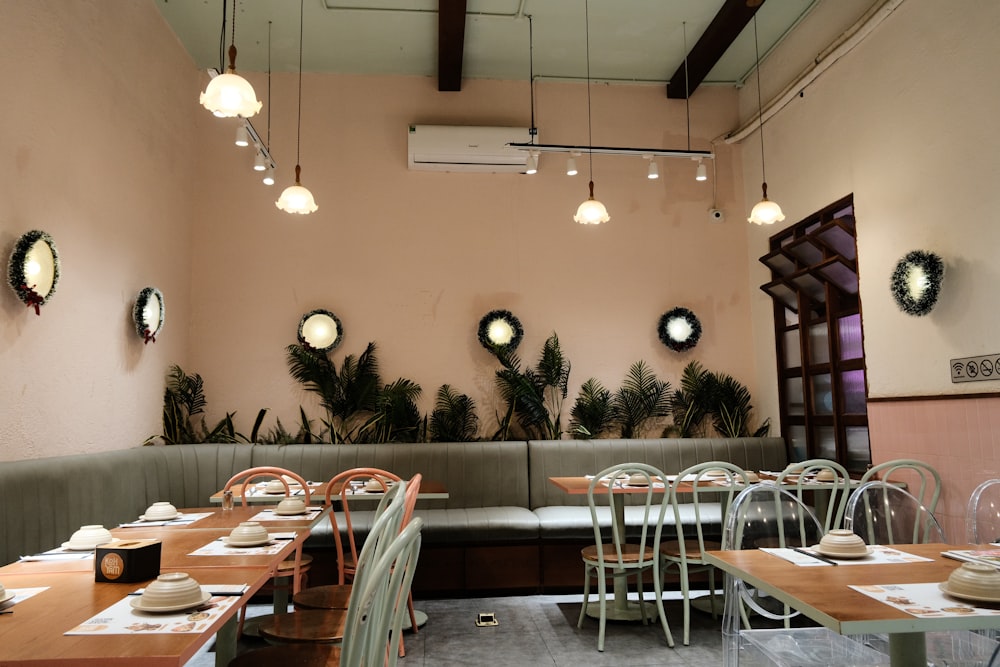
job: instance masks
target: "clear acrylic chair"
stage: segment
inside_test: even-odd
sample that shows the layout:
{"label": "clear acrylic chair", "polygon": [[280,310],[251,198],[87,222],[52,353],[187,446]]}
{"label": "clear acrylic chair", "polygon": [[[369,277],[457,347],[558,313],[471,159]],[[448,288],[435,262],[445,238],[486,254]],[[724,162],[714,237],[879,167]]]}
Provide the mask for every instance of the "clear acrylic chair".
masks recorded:
{"label": "clear acrylic chair", "polygon": [[918,498],[896,485],[882,481],[870,481],[858,487],[849,498],[845,513],[845,527],[861,537],[870,545],[941,543],[947,542],[943,530],[933,514]]}
{"label": "clear acrylic chair", "polygon": [[[675,527],[675,539],[665,540],[660,544],[661,571],[664,578],[672,570],[676,569],[679,576],[683,603],[684,623],[683,644],[688,646],[690,633],[690,574],[707,572],[709,580],[709,598],[712,617],[716,618],[716,592],[714,567],[706,563],[701,555],[707,551],[721,549],[721,542],[706,538],[706,532],[715,522],[708,523],[708,514],[729,506],[736,491],[745,488],[748,483],[746,472],[733,464],[721,461],[712,461],[695,465],[679,473],[669,492]],[[689,515],[686,523],[682,514],[682,509]],[[720,492],[719,485],[725,486],[725,491]],[[720,512],[720,518],[725,514]]]}
{"label": "clear acrylic chair", "polygon": [[[850,494],[850,476],[846,469],[838,462],[820,458],[789,464],[777,478],[776,483],[786,487],[805,503],[807,494],[812,494],[817,515],[823,526],[825,532],[841,527],[847,501]],[[829,489],[811,490],[802,487],[827,482],[831,485]]]}
{"label": "clear acrylic chair", "polygon": [[971,544],[993,544],[1000,543],[1000,478],[983,481],[973,492],[968,503],[966,515],[967,541]]}
{"label": "clear acrylic chair", "polygon": [[942,485],[939,473],[927,463],[918,460],[908,459],[895,459],[871,467],[862,477],[860,481],[861,485],[873,480],[906,482],[909,493],[918,499],[931,513],[935,512],[937,503],[939,499]]}
{"label": "clear acrylic chair", "polygon": [[[729,508],[723,532],[722,549],[731,550],[756,549],[761,541],[780,547],[804,544],[808,545],[817,544],[823,534],[823,528],[811,509],[799,500],[797,496],[769,481],[748,486],[736,496]],[[769,664],[755,648],[751,633],[775,631],[751,629],[747,608],[768,619],[784,621],[787,629],[790,619],[799,613],[760,595],[755,589],[730,574],[725,575],[725,604],[722,627],[724,665],[729,666]],[[782,629],[781,633],[792,639],[798,630]],[[819,629],[807,628],[811,633]],[[821,630],[835,635],[829,630]]]}
{"label": "clear acrylic chair", "polygon": [[[628,577],[635,577],[641,616],[644,623],[648,622],[642,584],[644,574],[651,571],[654,579],[655,604],[668,645],[673,648],[673,640],[663,607],[658,552],[669,500],[668,489],[657,490],[656,484],[665,485],[665,475],[655,467],[640,463],[623,463],[608,468],[595,475],[588,488],[587,494],[594,532],[595,544],[580,550],[585,567],[583,602],[577,626],[582,627],[588,610],[591,579],[596,579],[598,587],[599,619],[598,651],[604,651],[606,623],[609,614],[608,606],[607,581],[610,576],[615,583],[616,594],[626,595]],[[610,543],[605,540],[598,516],[598,507],[613,507],[624,502],[615,492],[623,494],[627,485],[633,498],[640,497],[644,502],[630,508],[641,520],[638,539],[626,540],[626,527],[621,513],[612,510]]]}

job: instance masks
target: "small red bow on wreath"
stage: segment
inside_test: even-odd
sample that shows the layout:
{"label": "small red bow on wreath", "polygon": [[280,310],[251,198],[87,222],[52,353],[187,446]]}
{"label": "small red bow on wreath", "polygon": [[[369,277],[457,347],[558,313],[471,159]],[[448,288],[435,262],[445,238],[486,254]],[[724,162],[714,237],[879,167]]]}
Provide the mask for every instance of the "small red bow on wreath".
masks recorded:
{"label": "small red bow on wreath", "polygon": [[23,283],[19,288],[20,291],[24,293],[23,299],[27,307],[33,307],[36,314],[40,316],[40,307],[45,299],[34,290],[35,285],[29,287]]}
{"label": "small red bow on wreath", "polygon": [[155,344],[156,341],[155,336],[155,332],[152,332],[149,328],[145,328],[143,332],[144,338],[144,345],[149,343],[151,340]]}

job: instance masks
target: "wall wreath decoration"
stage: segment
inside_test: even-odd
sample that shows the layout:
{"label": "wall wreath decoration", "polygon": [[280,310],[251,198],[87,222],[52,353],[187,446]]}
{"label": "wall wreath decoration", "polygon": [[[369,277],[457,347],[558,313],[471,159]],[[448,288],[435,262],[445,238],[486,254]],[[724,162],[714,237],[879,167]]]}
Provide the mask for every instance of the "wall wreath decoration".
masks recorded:
{"label": "wall wreath decoration", "polygon": [[494,353],[499,349],[504,348],[510,350],[516,350],[523,337],[523,328],[517,317],[507,310],[494,310],[489,312],[481,318],[478,328],[478,339],[484,348]]}
{"label": "wall wreath decoration", "polygon": [[939,296],[944,273],[944,264],[941,258],[936,254],[919,250],[915,250],[908,253],[898,261],[891,277],[891,291],[898,306],[904,313],[915,316],[924,316],[931,312],[935,305]]}
{"label": "wall wreath decoration", "polygon": [[133,319],[137,334],[143,338],[144,344],[151,342],[156,343],[156,336],[162,329],[165,317],[165,307],[162,293],[156,287],[145,287],[138,293],[133,310]]}
{"label": "wall wreath decoration", "polygon": [[683,307],[676,307],[661,315],[657,328],[659,337],[662,343],[672,350],[679,352],[694,348],[699,342],[702,332],[702,327],[700,322],[693,312]]}
{"label": "wall wreath decoration", "polygon": [[21,236],[17,242],[11,255],[8,267],[8,283],[19,299],[29,308],[34,308],[36,315],[40,315],[40,307],[46,303],[54,293],[60,276],[59,256],[53,240],[47,233],[37,230],[32,230]]}
{"label": "wall wreath decoration", "polygon": [[339,346],[343,338],[343,325],[339,318],[333,313],[324,309],[316,309],[302,315],[298,328],[298,340],[301,345],[318,352],[326,352],[334,349]]}

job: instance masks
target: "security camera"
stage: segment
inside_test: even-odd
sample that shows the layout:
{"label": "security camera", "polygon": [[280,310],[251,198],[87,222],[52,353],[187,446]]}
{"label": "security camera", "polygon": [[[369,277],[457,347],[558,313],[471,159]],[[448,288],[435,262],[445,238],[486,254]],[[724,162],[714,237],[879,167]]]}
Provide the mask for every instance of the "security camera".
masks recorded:
{"label": "security camera", "polygon": [[722,210],[716,209],[714,208],[709,210],[709,217],[711,222],[718,223],[724,221],[724,214]]}

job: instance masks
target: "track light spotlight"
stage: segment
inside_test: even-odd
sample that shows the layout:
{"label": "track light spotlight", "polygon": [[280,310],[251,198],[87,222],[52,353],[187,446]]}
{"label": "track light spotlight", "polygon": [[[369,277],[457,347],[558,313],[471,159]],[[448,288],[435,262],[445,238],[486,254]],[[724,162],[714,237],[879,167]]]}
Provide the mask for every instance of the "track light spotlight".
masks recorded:
{"label": "track light spotlight", "polygon": [[703,181],[707,180],[707,169],[705,165],[701,159],[699,159],[696,174],[696,181]]}
{"label": "track light spotlight", "polygon": [[241,147],[245,147],[249,145],[249,136],[246,127],[241,120],[241,124],[236,129],[235,145]]}

